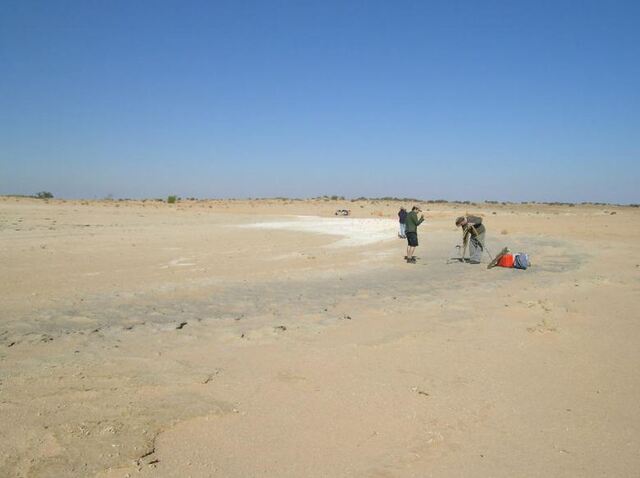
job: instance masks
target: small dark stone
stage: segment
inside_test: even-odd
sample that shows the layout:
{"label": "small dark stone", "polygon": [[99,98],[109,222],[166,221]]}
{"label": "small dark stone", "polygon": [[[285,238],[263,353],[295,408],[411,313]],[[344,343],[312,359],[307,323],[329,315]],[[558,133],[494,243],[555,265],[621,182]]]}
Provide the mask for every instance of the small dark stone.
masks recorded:
{"label": "small dark stone", "polygon": [[185,326],[188,324],[185,320],[185,322],[181,322],[176,328],[178,330],[180,330]]}

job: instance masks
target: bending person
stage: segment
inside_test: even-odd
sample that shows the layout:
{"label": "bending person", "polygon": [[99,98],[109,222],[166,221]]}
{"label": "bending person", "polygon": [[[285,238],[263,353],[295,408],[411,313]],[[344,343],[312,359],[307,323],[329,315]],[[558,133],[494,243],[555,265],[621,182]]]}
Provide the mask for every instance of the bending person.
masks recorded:
{"label": "bending person", "polygon": [[474,264],[479,264],[481,260],[483,252],[485,248],[484,242],[486,229],[482,222],[482,218],[480,217],[470,215],[468,216],[462,216],[457,218],[455,223],[457,227],[461,227],[463,234],[463,247],[462,260],[464,261],[467,245],[469,246],[469,263]]}

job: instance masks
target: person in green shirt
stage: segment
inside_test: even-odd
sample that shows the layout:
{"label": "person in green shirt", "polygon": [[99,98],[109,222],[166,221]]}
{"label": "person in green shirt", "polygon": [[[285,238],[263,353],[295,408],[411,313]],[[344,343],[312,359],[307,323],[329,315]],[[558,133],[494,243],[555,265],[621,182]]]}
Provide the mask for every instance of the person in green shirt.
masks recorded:
{"label": "person in green shirt", "polygon": [[[425,220],[421,210],[418,206],[413,206],[412,210],[408,214],[406,218],[406,226],[405,233],[408,243],[407,250],[407,254],[405,257],[406,263],[416,263],[416,258],[414,255],[415,249],[418,245],[417,227]],[[417,213],[421,213],[419,218]]]}

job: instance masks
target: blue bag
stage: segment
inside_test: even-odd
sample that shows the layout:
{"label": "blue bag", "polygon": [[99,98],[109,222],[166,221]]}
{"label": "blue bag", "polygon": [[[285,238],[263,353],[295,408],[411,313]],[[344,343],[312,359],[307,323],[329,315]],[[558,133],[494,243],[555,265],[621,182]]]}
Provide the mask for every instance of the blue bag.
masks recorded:
{"label": "blue bag", "polygon": [[519,269],[526,270],[529,266],[530,264],[528,254],[522,253],[518,253],[515,255],[514,262],[514,268]]}

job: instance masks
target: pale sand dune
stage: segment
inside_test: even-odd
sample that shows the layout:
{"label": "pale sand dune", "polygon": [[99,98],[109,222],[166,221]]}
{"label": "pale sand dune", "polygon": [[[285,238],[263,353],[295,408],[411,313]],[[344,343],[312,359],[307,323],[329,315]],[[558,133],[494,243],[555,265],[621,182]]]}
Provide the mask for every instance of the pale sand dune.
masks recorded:
{"label": "pale sand dune", "polygon": [[[635,476],[640,466],[640,376],[634,368],[640,361],[640,260],[635,259],[640,230],[639,209],[604,206],[481,205],[423,204],[428,221],[421,231],[417,265],[403,263],[405,243],[396,238],[395,215],[400,203],[325,201],[187,201],[174,206],[151,202],[66,202],[0,198],[0,421],[0,476],[23,477],[428,477],[566,477]],[[535,266],[525,272],[445,263],[459,237],[452,220],[467,209],[486,218],[489,248],[495,252],[505,245],[531,253]],[[334,209],[351,209],[354,217],[334,218]]]}

